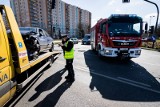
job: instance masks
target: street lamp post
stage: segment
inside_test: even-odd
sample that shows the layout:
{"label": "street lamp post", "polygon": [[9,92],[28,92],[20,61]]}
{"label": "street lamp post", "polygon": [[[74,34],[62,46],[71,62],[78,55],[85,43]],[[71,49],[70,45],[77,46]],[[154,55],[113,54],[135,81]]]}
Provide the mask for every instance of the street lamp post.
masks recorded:
{"label": "street lamp post", "polygon": [[150,27],[152,23],[152,18],[156,16],[150,16]]}
{"label": "street lamp post", "polygon": [[[159,16],[159,9],[157,4],[153,2],[148,0],[143,0],[147,2],[155,5],[157,9],[157,18],[155,28],[155,34],[157,31],[158,22]],[[129,3],[131,1],[129,0],[122,0],[123,3]]]}
{"label": "street lamp post", "polygon": [[158,22],[159,16],[159,9],[157,4],[153,2],[148,0],[143,0],[145,1],[155,5],[157,9],[157,18],[155,28],[155,34],[157,31]]}

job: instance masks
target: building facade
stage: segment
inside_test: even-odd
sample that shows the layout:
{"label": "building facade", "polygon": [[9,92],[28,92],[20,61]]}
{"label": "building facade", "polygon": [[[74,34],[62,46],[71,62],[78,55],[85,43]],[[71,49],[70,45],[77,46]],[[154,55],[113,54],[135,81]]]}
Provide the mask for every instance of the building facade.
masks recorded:
{"label": "building facade", "polygon": [[39,27],[44,29],[50,33],[51,33],[51,0],[10,0],[11,7],[15,15],[17,22],[20,27],[27,27],[25,26],[34,27]]}
{"label": "building facade", "polygon": [[56,33],[55,34],[56,36],[59,35],[58,32],[61,33],[66,33],[71,37],[79,37],[77,38],[83,37],[85,33],[90,33],[91,21],[91,12],[90,12],[86,10],[84,10],[76,6],[69,4],[66,3],[60,0],[56,0],[55,3],[55,9],[53,11],[53,26]]}
{"label": "building facade", "polygon": [[89,11],[85,10],[82,9],[76,6],[71,5],[66,3],[61,0],[55,0],[55,8],[53,9],[51,8],[52,0],[10,0],[11,4],[11,7],[15,15],[18,25],[21,27],[29,26],[34,27],[39,27],[45,30],[49,33],[55,38],[60,38],[60,35],[65,33],[69,34],[70,37],[81,37],[85,34],[83,33],[89,33],[90,28],[91,24],[91,14]]}

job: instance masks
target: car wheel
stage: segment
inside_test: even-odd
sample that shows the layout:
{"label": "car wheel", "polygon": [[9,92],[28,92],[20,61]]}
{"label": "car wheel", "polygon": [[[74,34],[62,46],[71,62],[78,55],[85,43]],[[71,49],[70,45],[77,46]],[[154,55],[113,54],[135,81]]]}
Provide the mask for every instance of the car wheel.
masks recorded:
{"label": "car wheel", "polygon": [[48,50],[51,52],[55,51],[54,50],[54,44],[52,42],[52,45],[50,49]]}
{"label": "car wheel", "polygon": [[40,43],[39,45],[38,40],[36,44],[38,55],[40,52]]}

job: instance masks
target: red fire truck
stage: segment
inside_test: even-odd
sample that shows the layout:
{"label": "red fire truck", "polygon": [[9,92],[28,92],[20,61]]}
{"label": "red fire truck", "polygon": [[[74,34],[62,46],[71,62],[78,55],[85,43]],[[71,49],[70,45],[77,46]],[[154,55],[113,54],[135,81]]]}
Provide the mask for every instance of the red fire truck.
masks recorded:
{"label": "red fire truck", "polygon": [[143,31],[142,28],[143,23],[142,18],[134,14],[113,14],[107,19],[101,19],[98,21],[97,22],[94,27],[91,28],[91,49],[97,51],[99,56],[102,57],[102,56],[109,57],[117,57],[129,59],[132,58],[136,58],[140,56],[141,52],[141,36]]}

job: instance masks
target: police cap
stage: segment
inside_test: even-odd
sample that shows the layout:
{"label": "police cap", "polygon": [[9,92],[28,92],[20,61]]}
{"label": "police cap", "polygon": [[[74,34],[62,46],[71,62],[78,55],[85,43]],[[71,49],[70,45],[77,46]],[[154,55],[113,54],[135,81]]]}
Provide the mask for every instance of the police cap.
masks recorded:
{"label": "police cap", "polygon": [[67,37],[67,34],[61,34],[61,38]]}

